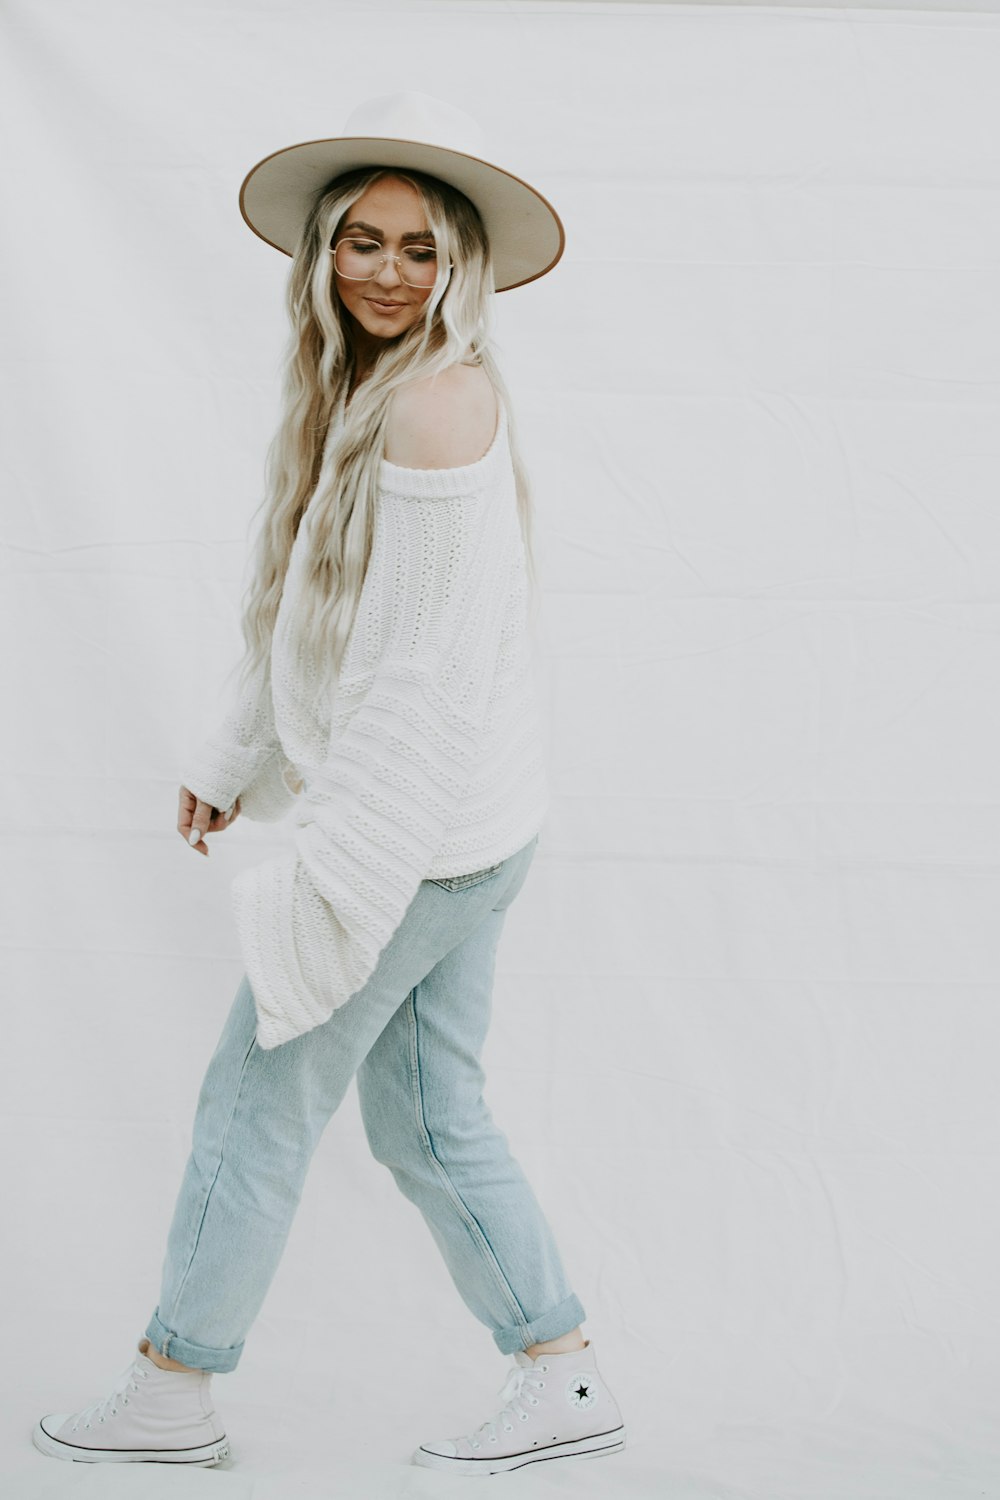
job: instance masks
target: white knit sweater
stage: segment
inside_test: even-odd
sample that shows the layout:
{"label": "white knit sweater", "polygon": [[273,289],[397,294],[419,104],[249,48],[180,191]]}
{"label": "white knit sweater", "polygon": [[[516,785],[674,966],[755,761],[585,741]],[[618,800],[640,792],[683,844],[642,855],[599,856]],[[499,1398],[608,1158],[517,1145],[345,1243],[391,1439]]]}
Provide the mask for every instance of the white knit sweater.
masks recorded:
{"label": "white knit sweater", "polygon": [[546,744],[527,619],[526,572],[503,402],[488,453],[470,465],[445,469],[410,469],[382,460],[371,557],[331,708],[320,720],[310,708],[300,665],[287,639],[313,514],[307,509],[294,544],[273,637],[270,662],[255,692],[233,704],[223,722],[184,768],[180,780],[201,799],[224,811],[241,798],[241,811],[252,820],[275,821],[296,805],[294,849],[240,871],[231,887],[242,958],[256,1002],[258,1044],[271,1049],[320,1025],[367,982],[423,880],[477,871],[518,851],[539,831],[548,808]]}

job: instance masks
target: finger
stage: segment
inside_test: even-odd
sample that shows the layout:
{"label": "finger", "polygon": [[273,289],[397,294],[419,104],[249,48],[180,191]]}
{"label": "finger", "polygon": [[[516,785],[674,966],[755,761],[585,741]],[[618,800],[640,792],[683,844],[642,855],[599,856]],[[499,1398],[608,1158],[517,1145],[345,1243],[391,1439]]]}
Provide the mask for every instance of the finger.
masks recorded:
{"label": "finger", "polygon": [[179,789],[178,814],[176,828],[186,839],[191,829],[191,818],[197,802],[197,797],[182,784]]}
{"label": "finger", "polygon": [[194,847],[198,847],[203,840],[205,834],[208,830],[212,819],[213,811],[212,805],[197,799],[195,810],[192,817],[191,830],[189,836],[189,843]]}
{"label": "finger", "polygon": [[227,810],[213,809],[213,815],[209,831],[223,831],[228,827],[231,820],[231,813]]}
{"label": "finger", "polygon": [[234,808],[217,811],[210,831],[215,832],[222,832],[231,827],[237,816],[239,810],[236,806]]}

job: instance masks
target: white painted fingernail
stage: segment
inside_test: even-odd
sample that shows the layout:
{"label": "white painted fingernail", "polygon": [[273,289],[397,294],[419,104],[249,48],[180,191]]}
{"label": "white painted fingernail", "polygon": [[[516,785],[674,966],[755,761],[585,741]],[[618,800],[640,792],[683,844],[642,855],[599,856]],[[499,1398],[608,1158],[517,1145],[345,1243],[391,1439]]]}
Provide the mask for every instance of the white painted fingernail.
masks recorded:
{"label": "white painted fingernail", "polygon": [[189,836],[189,844],[193,846],[199,843],[202,837],[200,829],[193,828]]}

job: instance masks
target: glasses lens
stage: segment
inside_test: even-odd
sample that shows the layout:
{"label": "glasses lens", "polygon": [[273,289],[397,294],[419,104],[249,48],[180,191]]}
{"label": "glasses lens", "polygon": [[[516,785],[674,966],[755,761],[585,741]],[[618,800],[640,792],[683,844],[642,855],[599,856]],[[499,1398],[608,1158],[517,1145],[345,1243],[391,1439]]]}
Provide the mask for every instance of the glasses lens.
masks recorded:
{"label": "glasses lens", "polygon": [[422,245],[407,246],[402,253],[400,261],[400,272],[402,279],[411,286],[425,288],[434,285],[437,272],[437,254],[433,247]]}
{"label": "glasses lens", "polygon": [[343,276],[354,279],[368,279],[375,275],[379,269],[381,248],[377,243],[343,238],[336,245],[334,258],[337,271]]}
{"label": "glasses lens", "polygon": [[[375,276],[381,268],[383,254],[381,245],[373,241],[345,238],[337,243],[334,256],[336,269],[341,276],[356,280],[368,280]],[[426,288],[434,284],[437,272],[437,257],[434,247],[423,245],[406,246],[401,254],[398,268],[403,282],[415,287]]]}

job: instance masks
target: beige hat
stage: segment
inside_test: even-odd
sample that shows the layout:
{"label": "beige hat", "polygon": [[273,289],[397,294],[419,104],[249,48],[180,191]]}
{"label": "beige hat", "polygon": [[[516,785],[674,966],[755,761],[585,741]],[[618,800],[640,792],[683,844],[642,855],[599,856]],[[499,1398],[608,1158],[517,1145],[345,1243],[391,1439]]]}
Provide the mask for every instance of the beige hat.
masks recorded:
{"label": "beige hat", "polygon": [[563,253],[565,238],[562,222],[552,205],[528,183],[481,157],[481,131],[476,119],[458,107],[420,92],[408,91],[369,99],[350,113],[341,136],[304,142],[283,148],[260,161],[249,171],[240,189],[240,210],[249,227],[270,245],[292,256],[304,222],[317,196],[335,176],[350,169],[369,166],[410,167],[441,178],[463,192],[478,208],[490,241],[495,272],[495,291],[504,291],[539,278],[553,268]]}

